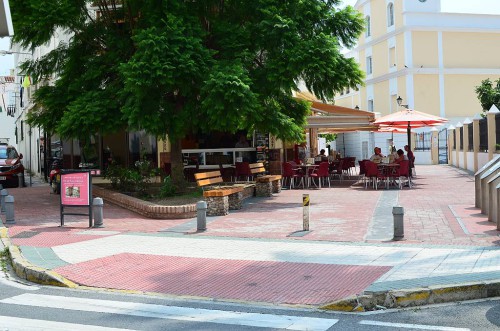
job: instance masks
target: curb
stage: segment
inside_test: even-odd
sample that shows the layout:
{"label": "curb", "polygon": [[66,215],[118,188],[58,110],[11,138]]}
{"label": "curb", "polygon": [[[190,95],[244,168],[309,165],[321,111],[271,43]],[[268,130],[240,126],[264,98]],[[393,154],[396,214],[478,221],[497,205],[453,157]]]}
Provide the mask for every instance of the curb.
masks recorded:
{"label": "curb", "polygon": [[324,305],[318,308],[326,310],[348,312],[363,312],[383,309],[415,307],[434,304],[461,301],[479,299],[500,296],[500,279],[496,280],[480,282],[432,286],[421,288],[395,290],[367,293],[357,296],[353,296]]}
{"label": "curb", "polygon": [[20,250],[17,246],[11,244],[10,238],[8,236],[8,230],[4,227],[0,227],[0,238],[8,251],[12,266],[17,276],[28,281],[44,285],[48,285],[71,288],[78,288],[77,284],[63,277],[55,272],[34,265],[25,259]]}

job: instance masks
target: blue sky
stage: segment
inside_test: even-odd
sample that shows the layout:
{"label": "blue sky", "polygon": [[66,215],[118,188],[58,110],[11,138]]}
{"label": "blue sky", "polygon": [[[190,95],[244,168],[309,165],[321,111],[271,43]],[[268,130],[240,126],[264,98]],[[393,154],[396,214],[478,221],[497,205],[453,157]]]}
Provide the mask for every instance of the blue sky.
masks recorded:
{"label": "blue sky", "polygon": [[[477,0],[473,1],[469,0],[441,0],[442,6],[442,11],[447,12],[473,13],[486,14],[500,14],[500,0]],[[9,69],[13,67],[13,56],[0,56],[0,76],[7,75],[9,74]],[[0,38],[0,50],[9,50],[9,38]],[[342,2],[346,5],[354,5],[357,0],[345,0]]]}

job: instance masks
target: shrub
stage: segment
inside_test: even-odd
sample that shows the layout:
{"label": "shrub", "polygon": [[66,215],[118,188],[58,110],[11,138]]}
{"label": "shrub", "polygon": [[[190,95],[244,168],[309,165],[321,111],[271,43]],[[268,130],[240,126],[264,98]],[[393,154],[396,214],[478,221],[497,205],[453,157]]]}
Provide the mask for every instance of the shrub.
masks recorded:
{"label": "shrub", "polygon": [[164,180],[160,189],[159,197],[161,198],[170,197],[174,196],[176,194],[177,190],[175,186],[173,184],[170,176],[166,176]]}

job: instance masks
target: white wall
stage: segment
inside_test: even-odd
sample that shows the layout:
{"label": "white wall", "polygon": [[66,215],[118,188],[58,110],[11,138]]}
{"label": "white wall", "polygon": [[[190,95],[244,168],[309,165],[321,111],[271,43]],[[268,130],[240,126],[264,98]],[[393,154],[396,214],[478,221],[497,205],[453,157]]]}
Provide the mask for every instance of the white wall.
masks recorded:
{"label": "white wall", "polygon": [[472,152],[468,152],[466,153],[467,165],[467,170],[474,172],[474,153]]}

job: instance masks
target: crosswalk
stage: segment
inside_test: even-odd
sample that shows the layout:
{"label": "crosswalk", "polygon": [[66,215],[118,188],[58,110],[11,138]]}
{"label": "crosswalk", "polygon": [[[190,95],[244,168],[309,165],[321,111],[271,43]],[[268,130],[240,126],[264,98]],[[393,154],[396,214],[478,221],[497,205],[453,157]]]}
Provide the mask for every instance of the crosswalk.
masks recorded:
{"label": "crosswalk", "polygon": [[[0,300],[0,305],[5,304],[29,307],[48,308],[93,313],[102,313],[159,319],[189,322],[222,324],[236,326],[256,327],[300,331],[327,331],[338,323],[340,319],[306,317],[287,315],[252,313],[185,307],[118,301],[47,295],[31,293],[25,293]],[[0,331],[95,331],[137,331],[134,329],[113,328],[87,324],[80,324],[5,316],[0,315]],[[453,331],[470,331],[469,329],[440,326],[413,324],[394,323],[365,320],[357,321],[358,328],[369,330],[374,327],[386,330],[430,330]]]}
{"label": "crosswalk", "polygon": [[[74,297],[66,297],[27,293],[0,300],[0,303],[26,306],[73,310],[87,312],[94,312],[164,319],[194,322],[205,322],[233,325],[274,328],[278,329],[302,331],[325,331],[339,321],[335,319],[330,319],[268,314],[250,313],[182,307],[106,300],[89,299]],[[69,330],[64,328],[55,330]],[[41,330],[53,330],[46,328]],[[91,329],[81,329],[86,331]],[[39,330],[35,328],[30,330]]]}

